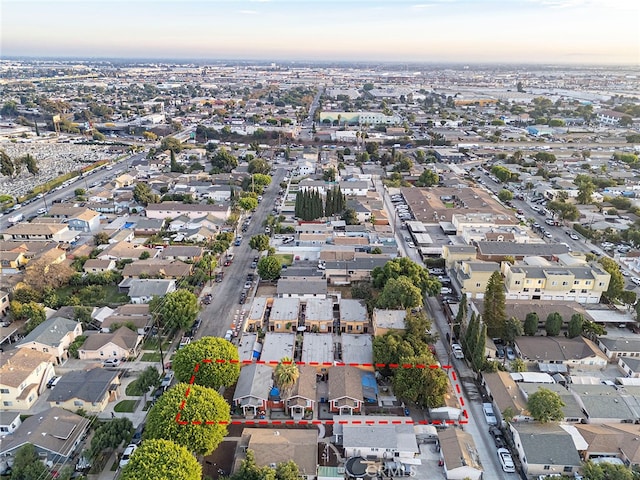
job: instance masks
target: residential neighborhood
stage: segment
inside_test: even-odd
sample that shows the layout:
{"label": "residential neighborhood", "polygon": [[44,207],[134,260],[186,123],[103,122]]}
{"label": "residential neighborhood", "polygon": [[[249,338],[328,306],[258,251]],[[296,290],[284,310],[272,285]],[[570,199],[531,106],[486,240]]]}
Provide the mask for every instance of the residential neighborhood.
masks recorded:
{"label": "residential neighborhood", "polygon": [[0,476],[16,479],[24,458],[32,459],[48,478],[133,479],[149,458],[180,458],[192,478],[239,480],[274,468],[276,478],[317,480],[412,477],[427,479],[637,478],[640,468],[640,302],[640,112],[637,73],[633,69],[499,70],[424,67],[414,73],[396,67],[147,63],[124,65],[95,62],[1,60],[0,177]]}

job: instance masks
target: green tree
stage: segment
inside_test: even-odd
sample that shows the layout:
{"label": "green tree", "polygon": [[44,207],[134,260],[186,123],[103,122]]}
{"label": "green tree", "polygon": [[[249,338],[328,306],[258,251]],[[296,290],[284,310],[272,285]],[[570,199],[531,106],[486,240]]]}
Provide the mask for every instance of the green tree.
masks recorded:
{"label": "green tree", "polygon": [[155,297],[150,303],[150,311],[156,312],[161,323],[166,328],[187,330],[192,326],[198,314],[199,310],[197,297],[192,293],[185,289],[179,289],[162,297]]}
{"label": "green tree", "polygon": [[103,232],[96,233],[93,237],[94,243],[96,246],[109,244],[110,237],[108,233],[103,231]]}
{"label": "green tree", "polygon": [[198,369],[194,379],[195,384],[215,389],[232,385],[237,381],[240,373],[238,350],[228,341],[218,337],[204,337],[178,350],[173,358],[172,365],[177,381],[188,383],[193,375],[197,364]]}
{"label": "green tree", "polygon": [[526,365],[524,361],[520,358],[517,358],[512,361],[511,361],[510,365],[511,371],[516,372],[522,372],[526,371]]}
{"label": "green tree", "polygon": [[52,476],[40,458],[33,444],[27,443],[20,447],[16,452],[11,474],[11,480],[51,480]]}
{"label": "green tree", "polygon": [[196,457],[186,448],[171,441],[162,439],[152,439],[142,443],[123,470],[120,479],[125,480],[158,480],[162,479],[183,480],[200,480],[202,476],[202,468]]}
{"label": "green tree", "polygon": [[473,349],[473,353],[470,359],[472,367],[476,372],[480,372],[485,362],[486,341],[487,333],[487,325],[484,323],[480,325],[478,334]]}
{"label": "green tree", "polygon": [[183,173],[187,170],[186,169],[183,165],[181,165],[177,162],[174,150],[170,150],[170,171],[176,173]]}
{"label": "green tree", "polygon": [[358,225],[359,223],[356,212],[353,208],[346,208],[343,212],[341,217],[345,222],[348,225]]}
{"label": "green tree", "polygon": [[270,240],[268,236],[264,234],[259,234],[251,237],[249,244],[252,249],[262,252],[268,250],[269,246],[269,242]]}
{"label": "green tree", "polygon": [[26,335],[46,320],[46,314],[43,306],[38,303],[34,302],[21,303],[16,301],[10,301],[10,309],[14,318],[18,320],[27,320],[23,328]]}
{"label": "green tree", "polygon": [[563,319],[559,312],[553,312],[548,315],[545,324],[545,329],[547,336],[556,336],[560,333],[563,323]]}
{"label": "green tree", "polygon": [[636,304],[637,299],[637,295],[634,291],[628,290],[623,290],[619,295],[619,300],[629,309],[635,304]]}
{"label": "green tree", "polygon": [[212,173],[228,173],[237,167],[238,163],[237,159],[234,155],[230,153],[224,148],[219,148],[216,152],[211,158],[212,169]]}
{"label": "green tree", "polygon": [[134,199],[138,202],[146,206],[151,203],[155,203],[159,200],[158,195],[154,194],[148,184],[140,182],[138,182],[134,188],[133,195]]}
{"label": "green tree", "polygon": [[[171,440],[198,455],[207,455],[214,451],[227,434],[226,424],[230,421],[230,406],[219,393],[213,389],[194,384],[180,383],[171,388],[160,397],[148,413],[144,439],[160,439]],[[189,393],[186,401],[187,389]],[[176,413],[177,409],[179,418]]]}
{"label": "green tree", "polygon": [[506,299],[503,279],[500,271],[495,271],[490,277],[485,291],[484,300],[484,306],[483,317],[484,321],[487,326],[488,334],[491,338],[501,338],[504,332],[504,326],[507,319],[506,312]]}
{"label": "green tree", "polygon": [[241,209],[245,211],[252,211],[256,209],[258,205],[258,199],[251,196],[243,196],[238,200],[238,204]]}
{"label": "green tree", "polygon": [[127,418],[116,418],[100,424],[96,429],[93,437],[91,440],[90,453],[92,458],[96,458],[98,454],[106,450],[111,451],[115,449],[125,441],[128,441],[134,433],[134,428],[132,422]]}
{"label": "green tree", "polygon": [[150,258],[151,256],[150,252],[148,250],[144,250],[146,251],[141,252],[139,258],[141,260],[145,260]]}
{"label": "green tree", "polygon": [[396,278],[403,276],[408,277],[413,285],[417,286],[424,295],[434,296],[440,294],[441,284],[436,278],[429,275],[428,269],[414,262],[407,257],[400,257],[389,261],[382,267],[375,267],[372,271],[371,276],[374,288],[382,289],[389,279]]}
{"label": "green tree", "polygon": [[160,383],[160,374],[155,366],[148,366],[140,375],[136,380],[133,394],[142,395],[148,393],[151,387],[157,387]]}
{"label": "green tree", "polygon": [[270,166],[265,160],[260,158],[252,159],[248,164],[247,170],[250,175],[255,173],[259,174],[268,175],[270,171]]}
{"label": "green tree", "polygon": [[274,380],[276,385],[283,391],[289,391],[295,384],[299,377],[300,373],[297,364],[289,357],[283,357],[279,362],[274,371]]}
{"label": "green tree", "polygon": [[11,178],[14,176],[15,170],[14,164],[10,157],[4,150],[0,150],[0,174]]}
{"label": "green tree", "polygon": [[513,193],[507,189],[503,189],[498,193],[498,197],[500,201],[505,202],[513,200]]}
{"label": "green tree", "polygon": [[444,398],[448,391],[449,385],[448,379],[446,374],[441,368],[430,368],[427,366],[435,364],[435,360],[432,355],[426,353],[418,356],[402,357],[398,363],[425,366],[425,368],[403,368],[397,369],[393,382],[394,390],[395,394],[406,401],[416,403],[422,407],[433,408],[444,406]]}
{"label": "green tree", "polygon": [[377,307],[384,309],[403,309],[416,307],[422,305],[422,294],[419,288],[412,283],[411,279],[405,276],[400,276],[397,278],[392,278],[387,281],[382,290],[377,300]]}
{"label": "green tree", "polygon": [[590,176],[582,174],[578,174],[574,180],[574,184],[578,187],[578,194],[576,199],[579,204],[587,204],[592,202],[592,196],[595,191],[595,185],[592,180]]}
{"label": "green tree", "polygon": [[564,418],[564,414],[562,408],[565,404],[557,393],[542,387],[530,395],[527,402],[527,408],[532,417],[537,421],[543,423],[547,423],[551,421],[559,421]]}
{"label": "green tree", "polygon": [[427,168],[421,174],[416,181],[415,185],[419,187],[430,187],[439,184],[439,177],[437,173],[432,170]]}
{"label": "green tree", "polygon": [[460,338],[460,331],[466,329],[466,323],[468,311],[468,307],[467,298],[466,294],[462,294],[458,307],[458,310],[456,316],[456,321],[453,328],[453,333],[455,338]]}
{"label": "green tree", "polygon": [[514,317],[511,317],[505,322],[504,326],[502,339],[508,343],[513,343],[516,338],[523,335],[523,325],[521,321]]}
{"label": "green tree", "polygon": [[634,475],[632,470],[625,465],[622,465],[605,462],[601,463],[595,463],[588,461],[583,466],[583,476],[584,480],[634,480]]}
{"label": "green tree", "polygon": [[576,313],[572,315],[570,320],[568,324],[568,330],[567,334],[568,338],[573,338],[577,337],[582,334],[584,319],[583,315],[579,313]]}
{"label": "green tree", "polygon": [[276,257],[272,256],[267,256],[260,259],[257,266],[257,270],[259,275],[262,279],[269,280],[274,280],[278,278],[280,274],[282,267],[280,261]]}
{"label": "green tree", "polygon": [[26,166],[27,170],[30,174],[35,175],[39,173],[39,168],[37,165],[36,159],[30,154],[26,154],[26,155],[22,157],[20,161]]}
{"label": "green tree", "polygon": [[538,332],[539,318],[537,312],[531,312],[526,315],[524,326],[524,334],[528,336],[533,336]]}
{"label": "green tree", "polygon": [[625,282],[618,263],[609,257],[603,256],[599,259],[599,261],[605,271],[610,274],[610,281],[605,295],[610,300],[615,300],[619,298],[625,287]]}
{"label": "green tree", "polygon": [[168,136],[162,139],[160,147],[163,151],[169,150],[174,153],[179,153],[182,149],[182,142],[178,139],[174,137]]}
{"label": "green tree", "polygon": [[512,179],[513,174],[508,168],[498,165],[491,167],[491,173],[503,183],[507,182]]}

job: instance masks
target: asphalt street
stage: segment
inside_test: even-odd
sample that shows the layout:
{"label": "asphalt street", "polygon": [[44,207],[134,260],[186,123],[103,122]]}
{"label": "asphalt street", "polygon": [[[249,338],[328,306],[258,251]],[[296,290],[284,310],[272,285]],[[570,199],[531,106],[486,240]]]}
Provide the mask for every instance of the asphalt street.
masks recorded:
{"label": "asphalt street", "polygon": [[213,297],[210,305],[205,305],[200,315],[202,324],[195,338],[200,338],[204,336],[213,336],[224,337],[226,331],[231,328],[234,319],[238,322],[242,320],[242,313],[248,311],[256,287],[255,282],[244,305],[239,303],[240,296],[247,278],[247,274],[256,270],[249,268],[253,259],[259,252],[249,247],[249,239],[254,235],[265,233],[264,222],[274,206],[279,189],[279,184],[285,176],[286,172],[284,168],[279,168],[275,172],[271,185],[263,192],[263,199],[253,214],[247,231],[242,233],[243,239],[240,246],[234,246],[229,249],[235,255],[232,264],[227,267],[219,265],[216,271],[224,271],[224,277],[222,282],[206,286],[201,294],[211,293]]}

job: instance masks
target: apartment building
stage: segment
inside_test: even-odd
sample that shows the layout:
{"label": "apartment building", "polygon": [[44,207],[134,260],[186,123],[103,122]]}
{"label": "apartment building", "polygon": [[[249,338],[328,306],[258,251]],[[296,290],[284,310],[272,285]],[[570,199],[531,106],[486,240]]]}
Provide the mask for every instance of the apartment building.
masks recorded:
{"label": "apartment building", "polygon": [[593,303],[599,303],[602,293],[608,289],[610,278],[610,274],[597,264],[593,263],[584,266],[570,267],[543,261],[536,262],[535,259],[527,259],[527,262],[519,262],[514,265],[502,261],[501,270],[504,280],[507,299],[558,301],[572,301],[584,304]]}

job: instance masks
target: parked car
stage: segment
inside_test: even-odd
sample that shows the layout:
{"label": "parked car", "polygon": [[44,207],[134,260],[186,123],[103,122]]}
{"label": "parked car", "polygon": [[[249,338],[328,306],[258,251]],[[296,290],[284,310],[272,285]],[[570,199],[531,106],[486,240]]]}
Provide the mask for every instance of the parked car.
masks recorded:
{"label": "parked car", "polygon": [[507,346],[506,349],[506,356],[508,360],[514,360],[516,359],[516,355],[515,352],[511,346]]}
{"label": "parked car", "polygon": [[452,352],[453,354],[456,359],[464,359],[464,354],[460,345],[456,343],[455,343],[451,345]]}
{"label": "parked car", "polygon": [[109,367],[112,368],[118,367],[120,364],[120,359],[116,358],[108,358],[110,359],[106,359],[103,363],[103,366],[109,368]]}
{"label": "parked car", "polygon": [[137,444],[129,444],[124,451],[122,456],[120,460],[119,466],[120,468],[124,468],[129,462],[131,457],[137,448]]}
{"label": "parked car", "polygon": [[631,280],[635,285],[639,285],[640,287],[640,278],[636,277],[632,277]]}
{"label": "parked car", "polygon": [[452,293],[452,289],[448,287],[441,287],[440,294],[443,295],[451,294]]}
{"label": "parked car", "polygon": [[494,412],[493,407],[491,403],[483,403],[482,406],[485,419],[489,425],[497,425],[497,419]]}
{"label": "parked car", "polygon": [[505,351],[504,347],[500,346],[496,346],[496,357],[500,359],[504,359],[505,357]]}
{"label": "parked car", "polygon": [[47,388],[54,388],[55,386],[59,381],[61,377],[55,376],[54,375],[47,383]]}
{"label": "parked car", "polygon": [[506,441],[503,435],[502,436],[502,431],[497,427],[493,426],[495,427],[490,427],[489,432],[492,437],[497,448],[505,448],[506,446]]}
{"label": "parked car", "polygon": [[510,473],[515,472],[515,465],[512,458],[510,452],[505,448],[499,448],[497,452],[503,471]]}

